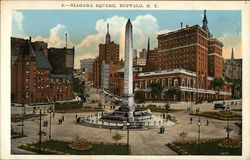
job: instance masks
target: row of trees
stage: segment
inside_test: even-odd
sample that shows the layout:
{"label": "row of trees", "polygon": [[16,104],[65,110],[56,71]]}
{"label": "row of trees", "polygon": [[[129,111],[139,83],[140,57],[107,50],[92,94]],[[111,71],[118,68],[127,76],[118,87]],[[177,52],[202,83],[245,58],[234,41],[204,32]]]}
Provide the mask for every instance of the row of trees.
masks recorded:
{"label": "row of trees", "polygon": [[[241,80],[235,79],[231,79],[227,77],[224,78],[224,79],[220,77],[215,77],[213,81],[211,83],[211,88],[217,91],[217,96],[218,96],[220,91],[226,86],[224,85],[229,85],[231,89],[232,93],[232,98],[235,98],[235,91],[237,91],[241,92],[241,88],[242,84]],[[161,94],[164,88],[163,87],[160,83],[151,83],[150,87],[151,89],[151,94],[155,95],[159,97]],[[177,90],[174,88],[170,88],[165,92],[166,99],[171,98],[173,97]],[[144,100],[144,92],[142,91],[136,91],[135,94],[135,99],[139,100],[139,102],[143,102]]]}

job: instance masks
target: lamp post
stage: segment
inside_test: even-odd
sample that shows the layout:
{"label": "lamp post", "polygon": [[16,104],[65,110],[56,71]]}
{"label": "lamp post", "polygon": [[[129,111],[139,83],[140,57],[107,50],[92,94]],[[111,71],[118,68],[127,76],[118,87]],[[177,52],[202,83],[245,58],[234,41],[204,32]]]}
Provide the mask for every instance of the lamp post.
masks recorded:
{"label": "lamp post", "polygon": [[24,110],[24,101],[22,104],[22,124],[21,125],[22,129],[21,134],[24,135],[24,113],[25,115]]}
{"label": "lamp post", "polygon": [[50,115],[50,120],[49,133],[49,138],[51,141],[51,131],[52,133],[51,126],[51,114],[53,111],[52,106],[51,106],[48,111]]}
{"label": "lamp post", "polygon": [[126,124],[127,128],[127,153],[129,156],[129,129],[130,123],[128,123]]}
{"label": "lamp post", "polygon": [[201,120],[199,116],[199,119],[197,123],[198,129],[198,140],[197,144],[198,148],[198,154],[200,154],[200,134]]}
{"label": "lamp post", "polygon": [[[233,129],[229,128],[229,117],[227,117],[227,125],[226,129],[227,135],[227,139],[229,139],[229,134],[232,130]],[[230,109],[227,105],[226,110],[228,113],[230,110]]]}

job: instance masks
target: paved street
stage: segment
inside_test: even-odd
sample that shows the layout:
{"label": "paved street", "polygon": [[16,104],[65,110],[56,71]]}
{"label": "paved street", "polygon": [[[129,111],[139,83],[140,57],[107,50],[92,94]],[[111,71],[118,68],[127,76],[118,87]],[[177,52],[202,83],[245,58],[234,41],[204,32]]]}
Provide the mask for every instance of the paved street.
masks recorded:
{"label": "paved street", "polygon": [[[187,140],[196,140],[198,135],[197,132],[198,128],[197,125],[198,117],[193,116],[193,122],[194,123],[190,124],[190,115],[185,112],[186,108],[190,106],[190,102],[186,103],[180,103],[171,105],[171,108],[180,109],[185,109],[182,111],[176,112],[171,114],[175,116],[179,123],[174,126],[167,128],[164,134],[159,134],[159,129],[146,130],[142,131],[130,131],[130,144],[132,147],[132,155],[175,155],[176,153],[167,147],[166,144],[172,142],[181,140],[179,133],[183,131],[188,132]],[[75,123],[75,113],[65,114],[56,113],[54,118],[52,118],[52,138],[57,139],[74,140],[78,136],[86,139],[90,141],[105,142],[112,142],[112,135],[117,132],[124,136],[120,142],[126,143],[126,131],[115,130],[101,129],[88,127],[80,125]],[[32,118],[34,119],[25,120],[24,125],[24,133],[29,137],[20,138],[12,140],[12,154],[30,154],[31,152],[24,151],[16,147],[21,144],[34,141],[38,141],[38,134],[39,127],[38,122],[38,118]],[[221,138],[226,137],[226,134],[224,128],[228,122],[213,119],[209,119],[209,126],[205,126],[207,118],[202,117],[201,120],[202,125],[201,128],[201,138]],[[194,105],[192,109],[200,108],[200,111],[212,110],[213,103],[203,103],[205,104]],[[235,138],[239,138],[242,137],[238,135],[238,127],[234,125],[234,121],[230,121],[230,126],[234,130],[230,133],[230,137]],[[41,139],[43,140],[48,139],[49,127],[42,127],[42,130],[48,134]],[[17,125],[22,123],[20,122],[12,123],[15,130],[21,132],[21,127]],[[99,97],[98,96],[95,89],[91,89],[89,92],[91,96],[90,99],[93,96]],[[65,118],[65,119],[62,125],[58,125],[58,120],[63,114]],[[78,113],[78,116],[91,114],[95,113]],[[49,121],[49,114],[41,118]],[[232,108],[240,108],[240,104],[236,106],[229,106]],[[20,112],[18,110],[12,109],[12,113]],[[90,105],[87,101],[87,103],[83,104],[87,106]],[[107,99],[110,101],[111,97]],[[96,104],[90,104],[93,105],[98,105]]]}

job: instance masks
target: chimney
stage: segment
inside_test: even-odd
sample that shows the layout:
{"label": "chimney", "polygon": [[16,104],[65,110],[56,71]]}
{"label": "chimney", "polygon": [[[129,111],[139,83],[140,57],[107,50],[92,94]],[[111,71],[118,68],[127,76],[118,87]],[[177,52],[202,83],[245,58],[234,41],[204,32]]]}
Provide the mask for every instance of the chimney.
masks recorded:
{"label": "chimney", "polygon": [[30,35],[29,40],[31,43],[31,39],[32,39]]}

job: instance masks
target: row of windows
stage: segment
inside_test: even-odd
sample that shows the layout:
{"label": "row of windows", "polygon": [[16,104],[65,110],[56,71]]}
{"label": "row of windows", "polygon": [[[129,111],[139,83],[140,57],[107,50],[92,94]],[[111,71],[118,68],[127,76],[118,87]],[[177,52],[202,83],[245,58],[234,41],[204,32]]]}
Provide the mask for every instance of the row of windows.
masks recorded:
{"label": "row of windows", "polygon": [[152,83],[159,83],[163,86],[161,87],[170,87],[174,86],[175,87],[179,86],[186,87],[191,87],[195,88],[196,83],[195,79],[187,78],[185,78],[181,80],[181,84],[179,84],[179,79],[167,78],[166,79],[148,80],[147,80],[143,82],[135,83],[135,87],[144,88],[149,88]]}

